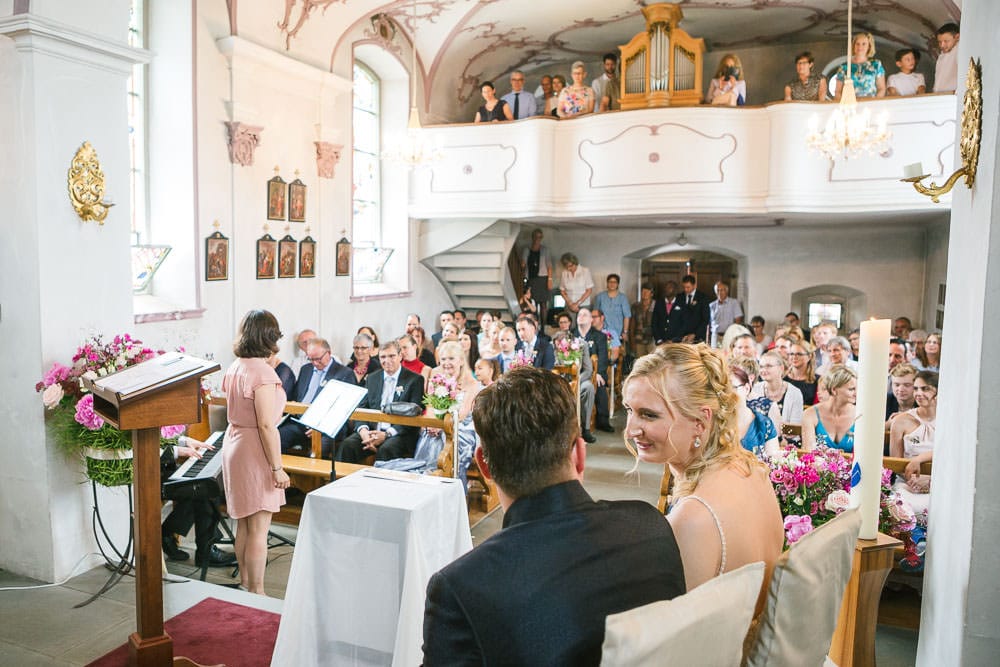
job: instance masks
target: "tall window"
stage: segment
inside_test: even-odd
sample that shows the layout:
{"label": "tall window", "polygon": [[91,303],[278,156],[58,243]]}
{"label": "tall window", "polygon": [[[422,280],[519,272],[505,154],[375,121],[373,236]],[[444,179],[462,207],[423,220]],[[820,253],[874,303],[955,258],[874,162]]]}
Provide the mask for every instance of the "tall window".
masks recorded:
{"label": "tall window", "polygon": [[[136,63],[128,80],[127,100],[130,156],[130,216],[133,246],[148,239],[147,186],[146,106],[147,96],[147,78],[146,65]],[[128,32],[128,45],[137,48],[147,48],[145,0],[130,0],[130,16]]]}
{"label": "tall window", "polygon": [[353,241],[355,249],[376,248],[381,245],[381,223],[380,124],[380,80],[371,70],[357,62],[353,69],[354,90],[353,97]]}

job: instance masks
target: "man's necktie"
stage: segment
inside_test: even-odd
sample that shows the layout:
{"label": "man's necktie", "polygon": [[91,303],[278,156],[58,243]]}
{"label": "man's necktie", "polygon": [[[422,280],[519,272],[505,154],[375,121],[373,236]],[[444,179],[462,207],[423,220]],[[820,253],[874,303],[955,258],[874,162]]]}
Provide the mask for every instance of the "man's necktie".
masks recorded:
{"label": "man's necktie", "polygon": [[692,295],[690,294],[688,294],[687,299],[687,304],[690,305],[691,305],[692,301]]}
{"label": "man's necktie", "polygon": [[513,115],[515,120],[519,119],[519,93],[515,93],[515,99],[514,104]]}

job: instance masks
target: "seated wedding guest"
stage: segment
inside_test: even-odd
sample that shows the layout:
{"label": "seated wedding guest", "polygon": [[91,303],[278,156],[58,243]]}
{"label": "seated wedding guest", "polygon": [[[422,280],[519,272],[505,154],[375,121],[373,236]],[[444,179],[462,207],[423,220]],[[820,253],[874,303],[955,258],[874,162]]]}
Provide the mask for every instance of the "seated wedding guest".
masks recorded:
{"label": "seated wedding guest", "polygon": [[574,316],[582,306],[589,306],[593,292],[594,282],[590,270],[586,267],[581,266],[575,254],[567,252],[561,256],[560,261],[563,268],[560,280],[560,292],[566,304],[565,308]]}
{"label": "seated wedding guest", "polygon": [[507,374],[479,394],[473,408],[473,420],[482,442],[475,455],[484,476],[495,481],[504,510],[503,529],[432,577],[427,588],[424,628],[423,663],[428,667],[461,663],[483,665],[599,665],[607,615],[683,594],[685,589],[681,558],[669,524],[648,504],[637,501],[593,501],[581,485],[587,450],[579,436],[574,399],[566,383],[555,374],[532,368],[521,368]]}
{"label": "seated wedding guest", "polygon": [[[471,415],[473,401],[482,388],[466,364],[465,355],[459,343],[452,341],[444,341],[439,347],[441,365],[433,370],[433,376],[442,375],[456,382],[457,389],[458,421],[457,425],[458,441],[458,472],[463,484],[467,486],[466,474],[478,442]],[[437,460],[443,448],[447,445],[444,430],[426,427],[421,432],[412,458],[403,457],[376,461],[375,467],[418,473],[426,473],[437,469]]]}
{"label": "seated wedding guest", "polygon": [[851,352],[853,360],[859,360],[860,338],[860,329],[853,329],[847,337],[851,347]]}
{"label": "seated wedding guest", "polygon": [[749,333],[740,333],[730,340],[728,351],[728,356],[730,359],[737,358],[757,359],[756,347],[753,336]]}
{"label": "seated wedding guest", "polygon": [[541,338],[538,334],[538,326],[534,319],[528,314],[520,314],[517,319],[515,327],[519,338],[515,350],[526,350],[532,354],[533,364],[536,367],[551,371],[555,364],[554,350],[551,343]]}
{"label": "seated wedding guest", "polygon": [[[431,342],[434,350],[440,344],[442,337],[442,333],[445,325],[454,321],[454,314],[452,310],[445,310],[440,312],[438,320],[438,324],[439,330],[431,336]],[[457,335],[457,328],[456,330],[456,337]]]}
{"label": "seated wedding guest", "polygon": [[915,360],[921,364],[921,356],[925,355],[924,348],[928,333],[921,329],[913,329],[906,338],[907,346],[907,361],[912,364]]}
{"label": "seated wedding guest", "polygon": [[800,390],[803,397],[804,406],[811,406],[816,403],[817,391],[817,380],[813,365],[813,354],[809,344],[804,341],[790,343],[787,354],[789,365],[785,380]]}
{"label": "seated wedding guest", "polygon": [[[738,398],[737,409],[738,418],[737,429],[741,446],[754,454],[757,458],[762,459],[775,455],[779,451],[778,430],[766,411],[748,406],[747,397],[755,385],[751,376],[745,368],[744,363],[730,364],[730,383]],[[751,362],[755,367],[757,363],[750,359],[738,359],[737,362]]]}
{"label": "seated wedding guest", "polygon": [[302,366],[309,363],[307,359],[306,348],[309,341],[318,336],[314,330],[310,329],[303,329],[296,337],[296,343],[293,358],[290,366],[293,373],[297,376]]}
{"label": "seated wedding guest", "polygon": [[[316,338],[311,340],[307,348],[307,354],[311,365],[303,366],[297,379],[290,400],[311,404],[330,380],[336,380],[350,384],[356,384],[354,372],[333,360],[329,344],[325,339]],[[278,430],[282,453],[293,453],[296,449],[308,457],[310,450],[310,429],[292,418],[288,418],[281,423]],[[324,458],[331,456],[337,439],[324,435],[320,438],[322,442],[322,454]],[[341,432],[341,438],[347,433]]]}
{"label": "seated wedding guest", "polygon": [[722,58],[712,79],[706,97],[706,102],[713,105],[732,106],[741,106],[746,104],[747,98],[746,82],[744,78],[742,65],[739,58],[734,54],[726,54]]}
{"label": "seated wedding guest", "polygon": [[824,101],[826,96],[826,79],[820,75],[813,73],[814,58],[809,50],[798,54],[795,58],[796,77],[786,84],[784,90],[784,101]]}
{"label": "seated wedding guest", "polygon": [[[379,353],[380,371],[369,374],[366,394],[359,403],[358,408],[382,411],[394,402],[406,402],[421,404],[424,393],[424,377],[401,367],[400,345],[393,339],[383,345]],[[336,460],[351,463],[361,463],[373,453],[379,461],[413,456],[419,431],[418,427],[389,424],[385,422],[373,423],[355,424],[354,432],[341,442],[337,452]],[[331,479],[335,479],[335,464],[331,471]]]}
{"label": "seated wedding guest", "polygon": [[500,368],[499,364],[495,358],[481,358],[476,361],[474,369],[476,378],[484,387],[489,386],[499,378],[500,374]]}
{"label": "seated wedding guest", "polygon": [[923,357],[919,361],[919,370],[925,370],[939,372],[940,368],[941,350],[941,334],[933,333],[927,336],[923,349],[924,353]]}
{"label": "seated wedding guest", "polygon": [[757,356],[760,357],[763,353],[771,348],[773,342],[772,337],[765,332],[765,321],[762,316],[758,315],[751,318],[750,322],[750,326],[753,336],[754,343],[757,351]]}
{"label": "seated wedding guest", "polygon": [[465,311],[461,309],[456,309],[453,313],[453,320],[457,326],[459,333],[467,329],[471,329]]}
{"label": "seated wedding guest", "polygon": [[452,320],[443,325],[441,332],[439,332],[439,338],[435,350],[435,359],[439,362],[440,356],[439,352],[440,344],[447,341],[457,342],[459,338],[459,330],[457,326]]}
{"label": "seated wedding guest", "polygon": [[380,344],[378,336],[370,326],[360,326],[356,333],[359,334],[367,334],[372,340],[371,356],[377,357],[380,350]]}
{"label": "seated wedding guest", "polygon": [[596,357],[597,363],[593,371],[592,381],[594,386],[595,396],[594,403],[596,412],[595,427],[599,430],[606,432],[614,432],[614,428],[610,423],[610,407],[608,391],[609,348],[607,336],[593,326],[593,318],[592,311],[587,307],[581,307],[577,315],[577,329],[575,333],[588,344],[583,353],[589,356]]}
{"label": "seated wedding guest", "polygon": [[812,329],[813,360],[813,364],[814,369],[819,369],[828,364],[826,346],[830,339],[837,335],[837,330],[836,326],[829,322],[823,322]]}
{"label": "seated wedding guest", "polygon": [[293,397],[296,379],[295,375],[290,367],[279,359],[276,353],[269,357],[267,362],[275,371],[281,382],[282,388],[286,395],[287,400],[294,400]]}
{"label": "seated wedding guest", "polygon": [[618,363],[621,355],[622,343],[616,332],[608,327],[604,313],[596,307],[591,310],[593,327],[597,330],[605,334],[608,341],[608,353],[609,363],[613,365]]}
{"label": "seated wedding guest", "polygon": [[557,317],[557,323],[558,331],[570,332],[573,327],[573,317],[566,311],[561,311]]}
{"label": "seated wedding guest", "polygon": [[558,117],[562,119],[592,113],[599,102],[596,98],[595,91],[583,82],[586,75],[585,64],[581,61],[575,61],[571,69],[572,84],[562,89],[559,95],[556,108]]}
{"label": "seated wedding guest", "polygon": [[895,62],[899,71],[889,76],[887,82],[887,96],[909,96],[926,93],[926,88],[923,74],[914,71],[919,61],[919,53],[910,47],[896,51]]}
{"label": "seated wedding guest", "polygon": [[549,116],[558,117],[558,103],[561,91],[566,87],[566,81],[563,75],[558,74],[553,76],[552,80],[553,92],[552,96],[547,99],[543,115]]}
{"label": "seated wedding guest", "polygon": [[419,353],[418,357],[422,363],[430,367],[435,366],[435,357],[433,349],[429,348],[430,342],[427,338],[425,330],[419,326],[414,328],[411,333],[417,345]]}
{"label": "seated wedding guest", "polygon": [[958,63],[958,43],[960,38],[959,27],[956,23],[950,22],[941,26],[936,32],[939,53],[935,66],[935,76],[933,92],[954,92],[957,87]]}
{"label": "seated wedding guest", "polygon": [[893,487],[912,507],[919,523],[926,529],[929,493],[931,476],[920,474],[920,465],[933,459],[938,393],[938,373],[931,371],[919,371],[914,382],[914,392],[916,407],[901,414],[892,423],[890,434],[890,456],[909,459],[903,475],[896,481]]}
{"label": "seated wedding guest", "polygon": [[493,314],[489,311],[482,311],[478,318],[479,325],[478,342],[481,347],[486,336],[489,330],[489,326],[494,320]]}
{"label": "seated wedding guest", "polygon": [[[886,93],[885,71],[881,62],[873,57],[876,51],[874,36],[870,33],[859,33],[853,36],[852,47],[852,57],[850,63],[850,76],[853,82],[856,98],[873,97],[884,97]],[[835,74],[836,83],[835,94],[835,100],[839,101],[842,95],[845,81],[848,74],[848,63],[843,63]]]}
{"label": "seated wedding guest", "polygon": [[765,466],[739,445],[737,429],[737,396],[731,385],[726,366],[720,355],[705,345],[668,344],[637,360],[632,372],[625,381],[623,394],[627,415],[626,442],[640,461],[667,465],[674,478],[674,502],[666,518],[677,534],[688,591],[723,573],[757,561],[764,561],[767,571],[758,604],[758,613],[762,610],[766,586],[784,543],[783,519]]}
{"label": "seated wedding guest", "polygon": [[458,341],[462,349],[465,356],[465,364],[468,369],[473,369],[479,358],[479,349],[477,344],[475,344],[476,336],[471,330],[467,329],[459,332]]}
{"label": "seated wedding guest", "polygon": [[771,418],[780,435],[783,424],[801,424],[804,406],[802,393],[799,389],[784,379],[788,366],[787,361],[776,351],[764,352],[760,360],[760,382],[755,384],[748,397],[748,403],[756,405]]}
{"label": "seated wedding guest", "polygon": [[516,346],[518,342],[517,335],[514,329],[510,327],[504,326],[499,331],[498,337],[500,353],[495,358],[499,365],[502,374],[507,372],[510,368],[516,357]]}
{"label": "seated wedding guest", "polygon": [[[902,363],[906,363],[907,359],[907,349],[905,340],[898,338],[891,338],[889,344],[889,370]],[[887,387],[889,386],[887,378]]]}
{"label": "seated wedding guest", "polygon": [[355,378],[355,383],[361,386],[365,386],[369,375],[380,370],[380,366],[378,358],[372,356],[373,344],[373,340],[371,336],[365,333],[358,333],[353,340],[353,360],[346,366],[352,370]]}
{"label": "seated wedding guest", "polygon": [[418,314],[414,313],[409,313],[406,318],[405,331],[406,334],[412,334],[413,329],[417,327],[421,326],[421,320]]}
{"label": "seated wedding guest", "polygon": [[901,363],[892,368],[889,373],[890,381],[890,391],[886,403],[886,430],[890,429],[892,421],[900,415],[916,407],[914,395],[914,383],[919,369],[908,363]]}
{"label": "seated wedding guest", "polygon": [[413,336],[409,334],[405,334],[397,339],[400,347],[401,357],[401,365],[412,372],[417,373],[424,377],[425,385],[431,374],[431,368],[422,362],[418,356],[418,348],[415,340]]}
{"label": "seated wedding guest", "polygon": [[785,333],[779,333],[783,330],[783,325],[778,325],[772,346],[772,350],[777,351],[786,361],[790,363],[789,354],[791,347],[794,342],[791,338],[787,336],[787,329],[785,329]]}
{"label": "seated wedding guest", "polygon": [[854,443],[854,431],[856,419],[857,377],[853,371],[843,366],[833,366],[820,380],[828,395],[816,405],[804,411],[802,424],[803,450],[811,450],[820,445],[853,453]]}
{"label": "seated wedding guest", "polygon": [[491,81],[486,81],[481,84],[481,92],[484,103],[477,111],[473,122],[477,123],[507,121],[513,120],[513,112],[505,100],[497,98],[495,94],[495,87]]}
{"label": "seated wedding guest", "polygon": [[519,306],[522,313],[528,313],[535,314],[538,312],[539,306],[537,302],[533,298],[531,285],[525,286],[519,301]]}
{"label": "seated wedding guest", "polygon": [[480,358],[491,358],[495,357],[500,353],[499,340],[499,333],[502,327],[502,323],[496,320],[491,320],[487,326],[487,330],[484,334],[480,332],[478,348]]}
{"label": "seated wedding guest", "polygon": [[907,317],[901,316],[893,319],[892,332],[893,336],[905,340],[913,328],[911,320]]}
{"label": "seated wedding guest", "polygon": [[581,344],[581,355],[578,372],[579,401],[580,407],[581,436],[588,445],[596,442],[596,437],[589,431],[595,403],[595,391],[593,373],[594,366],[590,354],[583,353],[587,348],[587,340],[578,337],[572,332],[568,330],[560,330],[555,333],[552,340],[554,345],[563,340],[579,340]]}
{"label": "seated wedding guest", "polygon": [[825,374],[832,366],[839,365],[845,366],[849,369],[857,373],[858,369],[858,363],[852,359],[850,342],[845,338],[841,336],[835,336],[830,338],[826,345],[826,361],[823,366],[816,370],[816,375],[821,376]]}

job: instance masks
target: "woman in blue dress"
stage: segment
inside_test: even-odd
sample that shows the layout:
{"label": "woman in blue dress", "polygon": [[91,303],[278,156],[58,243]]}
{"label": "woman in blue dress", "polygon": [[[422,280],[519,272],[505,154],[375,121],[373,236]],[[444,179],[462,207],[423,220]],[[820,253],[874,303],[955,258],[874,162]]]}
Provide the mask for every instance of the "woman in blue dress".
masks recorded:
{"label": "woman in blue dress", "polygon": [[[853,82],[856,97],[886,97],[886,77],[884,68],[881,62],[873,57],[875,53],[875,44],[874,37],[869,33],[859,33],[853,38],[852,47],[852,56],[850,64],[850,75]],[[836,81],[835,100],[840,101],[847,75],[847,62],[837,70],[835,75]]]}
{"label": "woman in blue dress", "polygon": [[819,403],[803,413],[802,436],[802,450],[810,450],[819,445],[839,449],[846,452],[853,452],[854,444],[854,427],[856,419],[857,377],[853,370],[841,365],[835,365],[830,368],[820,381],[828,395]]}
{"label": "woman in blue dress", "polygon": [[748,404],[747,397],[753,388],[759,368],[755,359],[740,358],[729,364],[730,381],[739,399],[737,407],[738,429],[741,445],[760,459],[764,459],[779,452],[778,434],[774,424],[766,412],[771,402],[765,398],[763,406],[759,401]]}
{"label": "woman in blue dress", "polygon": [[[440,365],[432,370],[431,377],[441,374],[456,380],[458,389],[457,402],[453,409],[457,409],[458,462],[459,476],[463,484],[467,488],[467,479],[466,474],[478,442],[472,419],[472,404],[482,386],[474,376],[465,361],[466,355],[458,341],[443,341],[438,348]],[[376,462],[375,466],[389,469],[420,473],[426,473],[437,469],[437,462],[443,448],[452,444],[446,441],[445,434],[441,429],[424,428],[419,438],[413,458],[403,458]]]}

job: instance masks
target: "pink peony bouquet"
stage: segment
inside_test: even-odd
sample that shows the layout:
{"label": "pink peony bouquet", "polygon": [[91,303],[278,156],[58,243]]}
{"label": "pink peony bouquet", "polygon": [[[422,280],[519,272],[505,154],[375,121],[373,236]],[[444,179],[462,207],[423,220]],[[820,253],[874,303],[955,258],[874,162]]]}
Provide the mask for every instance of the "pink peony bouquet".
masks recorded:
{"label": "pink peony bouquet", "polygon": [[[85,377],[92,380],[114,373],[162,354],[162,350],[154,351],[126,333],[106,343],[100,335],[90,337],[78,348],[72,359],[72,367],[56,362],[35,386],[36,392],[42,393],[42,402],[49,414],[49,424],[57,443],[68,453],[82,455],[87,459],[87,477],[107,487],[131,483],[131,432],[118,430],[109,425],[94,411],[92,394],[85,389],[82,381]],[[161,439],[173,442],[186,428],[182,425],[161,427]]]}
{"label": "pink peony bouquet", "polygon": [[508,371],[517,368],[534,366],[535,351],[523,348],[516,351],[513,359],[508,366]]}
{"label": "pink peony bouquet", "polygon": [[437,373],[431,376],[429,383],[429,390],[423,399],[423,404],[429,407],[437,413],[442,413],[448,411],[451,407],[457,403],[458,386],[457,380],[441,373]]}
{"label": "pink peony bouquet", "polygon": [[581,359],[582,353],[582,347],[585,343],[580,338],[562,338],[553,341],[556,364],[565,366],[577,364]]}

